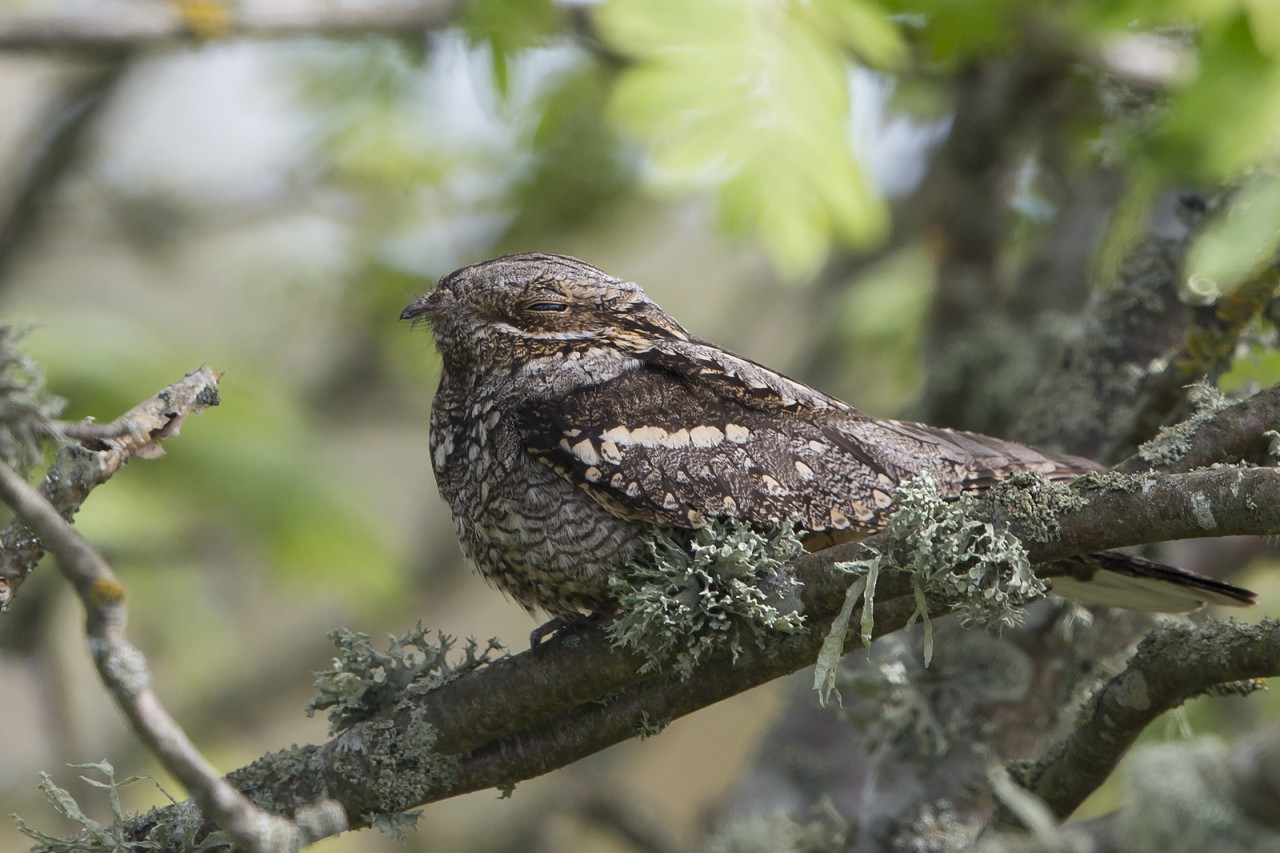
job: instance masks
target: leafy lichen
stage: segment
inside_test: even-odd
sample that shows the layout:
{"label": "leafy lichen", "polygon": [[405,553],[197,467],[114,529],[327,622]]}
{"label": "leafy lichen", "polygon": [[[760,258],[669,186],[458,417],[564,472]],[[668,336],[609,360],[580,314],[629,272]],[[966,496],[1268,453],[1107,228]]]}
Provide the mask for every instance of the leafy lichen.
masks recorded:
{"label": "leafy lichen", "polygon": [[394,837],[416,822],[416,815],[402,811],[435,795],[456,788],[459,772],[459,756],[437,752],[438,731],[425,718],[420,709],[402,701],[398,709],[404,713],[369,721],[340,735],[326,757],[329,764],[327,772],[340,779],[349,792],[348,809],[359,814],[363,821]]}
{"label": "leafy lichen", "polygon": [[456,639],[439,632],[434,642],[427,638],[428,631],[421,624],[401,638],[389,634],[387,651],[379,652],[368,635],[340,628],[330,632],[329,637],[340,650],[331,669],[316,673],[315,686],[318,694],[309,701],[306,711],[310,717],[318,710],[328,709],[331,733],[341,732],[356,723],[367,719],[407,697],[423,695],[453,680],[463,673],[489,663],[502,648],[496,639],[490,639],[483,650],[474,638],[468,638],[463,648],[464,660],[453,664],[447,659]]}
{"label": "leafy lichen", "polygon": [[0,324],[0,459],[20,471],[25,471],[42,458],[44,439],[51,434],[50,421],[60,413],[65,402],[47,393],[44,387],[44,376],[38,367],[18,346],[31,329]]}
{"label": "leafy lichen", "polygon": [[747,642],[762,643],[766,636],[805,630],[796,597],[797,582],[777,570],[804,550],[790,525],[763,532],[737,520],[716,520],[692,534],[691,541],[683,541],[673,532],[660,532],[649,537],[642,552],[609,580],[612,592],[619,604],[619,615],[605,625],[614,646],[636,650],[647,657],[642,672],[659,671],[667,667],[687,678],[701,659],[728,648],[736,658]]}
{"label": "leafy lichen", "polygon": [[840,565],[855,576],[842,610],[820,652],[815,673],[815,685],[825,702],[834,692],[835,677],[853,607],[861,600],[864,612],[859,631],[865,645],[871,638],[875,578],[885,570],[908,571],[914,590],[917,607],[907,625],[924,620],[926,664],[932,656],[932,632],[928,613],[935,607],[958,612],[967,623],[1012,627],[1020,621],[1025,605],[1047,594],[1047,584],[1033,573],[1025,548],[1004,523],[983,520],[989,512],[978,499],[965,493],[952,500],[941,495],[927,473],[900,484],[894,495],[895,510],[888,518],[885,529],[887,542],[874,557]]}
{"label": "leafy lichen", "polygon": [[[107,761],[97,763],[70,765],[74,768],[94,771],[99,778],[81,775],[82,782],[104,792],[113,820],[110,824],[103,823],[87,815],[71,793],[55,784],[47,773],[41,773],[39,787],[48,801],[61,816],[82,828],[75,835],[64,837],[53,836],[34,829],[16,814],[11,816],[18,830],[23,834],[37,842],[32,849],[38,853],[106,853],[119,850],[138,849],[132,840],[125,837],[124,825],[125,813],[121,805],[120,789],[140,781],[155,781],[147,777],[132,776],[122,780],[116,780],[113,766]],[[228,849],[228,844],[221,832],[218,838],[187,846],[182,849],[197,851],[215,849]],[[160,791],[176,805],[176,801],[161,787]],[[209,848],[205,843],[217,845]]]}

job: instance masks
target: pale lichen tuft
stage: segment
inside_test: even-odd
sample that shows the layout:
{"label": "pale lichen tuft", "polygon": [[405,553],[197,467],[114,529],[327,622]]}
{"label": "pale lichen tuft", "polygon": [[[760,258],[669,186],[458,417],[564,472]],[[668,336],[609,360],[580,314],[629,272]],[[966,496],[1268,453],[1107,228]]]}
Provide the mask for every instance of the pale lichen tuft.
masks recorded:
{"label": "pale lichen tuft", "polygon": [[777,570],[803,551],[803,546],[789,524],[766,533],[738,520],[716,520],[694,532],[688,541],[675,532],[663,531],[649,536],[641,553],[609,579],[611,591],[619,605],[619,615],[605,625],[614,647],[634,650],[647,656],[642,672],[660,671],[669,668],[686,679],[701,660],[721,650],[729,650],[735,658],[749,641],[762,644],[767,636],[804,631],[803,618],[798,611],[797,582]]}
{"label": "pale lichen tuft", "polygon": [[[56,785],[47,773],[40,773],[40,789],[49,803],[64,818],[81,828],[74,835],[65,837],[53,836],[34,829],[16,814],[11,816],[19,832],[37,842],[32,849],[35,853],[113,853],[118,850],[141,849],[155,840],[150,838],[140,844],[125,837],[124,823],[126,816],[121,803],[120,789],[140,781],[150,781],[172,802],[176,804],[172,797],[149,777],[132,776],[121,780],[116,779],[113,766],[108,762],[69,765],[73,768],[93,771],[99,778],[82,774],[81,779],[89,786],[104,792],[113,821],[109,824],[101,822],[87,815],[70,792]],[[182,849],[194,850],[229,849],[225,842],[214,840],[220,847],[209,847],[193,844]],[[92,811],[101,810],[97,806]]]}
{"label": "pale lichen tuft", "polygon": [[18,346],[30,331],[29,327],[0,325],[0,459],[23,473],[42,458],[44,441],[51,433],[51,422],[63,409],[64,401],[47,393],[43,374],[38,367]]}
{"label": "pale lichen tuft", "polygon": [[1020,623],[1025,605],[1046,595],[1049,586],[1034,574],[1024,546],[1004,523],[982,520],[989,513],[976,498],[966,493],[950,500],[939,493],[930,475],[924,474],[900,484],[894,495],[895,510],[889,517],[884,530],[887,541],[878,554],[868,559],[842,564],[842,568],[857,575],[847,595],[844,607],[819,655],[815,686],[828,698],[853,607],[860,599],[864,609],[859,631],[865,644],[870,638],[875,578],[882,572],[896,569],[908,572],[913,584],[916,607],[908,625],[923,619],[925,632],[924,652],[926,663],[932,658],[932,635],[929,613],[934,607],[960,613],[966,622],[986,625],[1011,626]]}
{"label": "pale lichen tuft", "polygon": [[311,716],[318,710],[328,709],[331,733],[337,733],[394,705],[406,697],[419,696],[437,689],[466,672],[492,662],[494,654],[504,649],[496,639],[490,639],[483,650],[474,638],[467,638],[463,648],[463,660],[454,664],[447,659],[456,639],[439,632],[434,642],[427,638],[428,631],[420,624],[401,638],[389,634],[387,651],[379,652],[368,635],[340,628],[330,632],[329,637],[340,650],[331,669],[316,673],[315,686],[318,694],[308,702],[306,713]]}

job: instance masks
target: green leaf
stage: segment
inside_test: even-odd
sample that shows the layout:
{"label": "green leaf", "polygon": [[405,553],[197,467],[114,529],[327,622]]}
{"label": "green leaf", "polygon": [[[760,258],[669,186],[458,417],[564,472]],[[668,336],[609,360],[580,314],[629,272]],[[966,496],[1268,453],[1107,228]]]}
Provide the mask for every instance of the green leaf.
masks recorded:
{"label": "green leaf", "polygon": [[1247,275],[1275,258],[1280,244],[1280,180],[1274,175],[1268,175],[1250,183],[1233,198],[1225,214],[1216,218],[1196,241],[1188,255],[1186,281],[1194,297],[1210,300],[1230,291]]}
{"label": "green leaf", "polygon": [[870,4],[848,0],[778,1],[770,0],[610,0],[597,14],[601,33],[612,46],[636,59],[619,77],[610,108],[612,120],[646,142],[661,178],[675,190],[718,188],[720,221],[729,232],[755,232],[782,271],[795,277],[810,274],[820,265],[833,241],[862,246],[881,238],[887,227],[887,213],[851,154],[848,136],[850,52],[887,66],[900,62],[906,53],[896,27]]}
{"label": "green leaf", "polygon": [[509,59],[523,49],[539,45],[556,33],[559,29],[560,15],[551,0],[471,0],[465,6],[462,17],[462,25],[471,46],[483,45],[489,48],[495,87],[504,96],[509,90]]}
{"label": "green leaf", "polygon": [[[1194,78],[1172,96],[1166,117],[1152,141],[1151,153],[1167,168],[1196,179],[1213,181],[1235,178],[1259,161],[1272,158],[1280,125],[1280,64],[1275,42],[1259,42],[1254,19],[1243,9],[1207,22],[1199,32],[1198,70]],[[1275,35],[1267,31],[1266,39],[1273,39]]]}

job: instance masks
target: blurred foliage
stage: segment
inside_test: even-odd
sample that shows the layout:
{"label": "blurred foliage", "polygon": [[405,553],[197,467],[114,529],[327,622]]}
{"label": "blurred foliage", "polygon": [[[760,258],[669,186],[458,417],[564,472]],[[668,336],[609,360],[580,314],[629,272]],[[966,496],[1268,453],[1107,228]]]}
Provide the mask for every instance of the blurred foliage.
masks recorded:
{"label": "blurred foliage", "polygon": [[884,236],[887,214],[851,151],[846,137],[850,108],[847,49],[885,67],[899,64],[905,52],[894,26],[859,0],[818,0],[809,3],[725,0],[613,0],[599,9],[598,24],[608,43],[634,61],[619,77],[611,108],[615,120],[650,143],[655,163],[665,180],[679,187],[716,187],[722,224],[732,233],[755,232],[785,273],[802,276],[815,272],[834,240],[862,246]]}
{"label": "blurred foliage", "polygon": [[[403,591],[404,580],[381,522],[343,470],[345,463],[320,442],[294,390],[252,365],[223,364],[222,404],[185,424],[183,440],[170,447],[162,464],[136,464],[113,479],[110,488],[92,496],[76,526],[93,542],[126,560],[155,561],[156,546],[178,535],[207,535],[220,527],[237,533],[236,548],[277,579],[318,591],[358,570],[369,607]],[[153,336],[85,325],[70,334],[33,336],[30,351],[56,380],[55,386],[70,402],[68,415],[109,421],[182,374],[173,364],[195,365],[199,360],[194,354],[184,361],[173,349],[155,350],[162,343]],[[210,599],[205,594],[183,596],[192,608]],[[217,419],[215,433],[206,422]]]}
{"label": "blurred foliage", "polygon": [[1223,211],[1209,225],[1193,247],[1187,259],[1186,278],[1187,300],[1194,303],[1217,300],[1259,268],[1276,265],[1280,258],[1280,181],[1273,172],[1254,174],[1228,201]]}
{"label": "blurred foliage", "polygon": [[[1099,80],[1099,102],[1123,101],[1122,120],[1105,126],[1083,120],[1072,143],[1086,157],[1092,147],[1135,173],[1133,209],[1141,208],[1156,177],[1197,182],[1235,180],[1269,160],[1280,121],[1280,14],[1266,2],[1121,0],[1055,5],[1025,0],[891,0],[879,5],[868,0],[611,0],[573,13],[550,0],[475,0],[465,5],[459,27],[472,58],[489,68],[484,80],[469,68],[470,85],[492,90],[486,120],[506,126],[515,144],[511,149],[439,127],[435,119],[449,108],[426,83],[439,68],[439,38],[426,51],[391,41],[308,54],[300,94],[323,108],[316,150],[318,162],[382,208],[367,224],[382,231],[384,249],[393,246],[396,221],[422,223],[423,190],[455,199],[459,209],[488,217],[491,240],[524,249],[558,229],[581,227],[632,191],[635,179],[657,193],[714,193],[724,232],[758,240],[789,279],[811,280],[834,247],[866,248],[884,239],[889,225],[886,202],[851,142],[851,74],[855,68],[870,68],[888,80],[894,109],[945,115],[950,77],[1031,48],[1027,61],[1072,58]],[[1163,93],[1129,81],[1116,83],[1103,56],[1153,50],[1154,38],[1172,63]],[[604,44],[581,39],[581,20]]]}
{"label": "blurred foliage", "polygon": [[563,73],[535,102],[536,124],[527,138],[532,161],[512,185],[516,213],[502,241],[516,248],[528,248],[558,231],[582,228],[610,207],[624,200],[634,184],[636,156],[604,117],[610,91],[608,78],[596,67],[584,63]]}
{"label": "blurred foliage", "polygon": [[486,48],[489,52],[495,88],[504,95],[509,91],[510,79],[509,62],[513,55],[526,48],[538,46],[559,33],[562,23],[561,10],[549,0],[471,0],[464,6],[461,24],[470,44]]}

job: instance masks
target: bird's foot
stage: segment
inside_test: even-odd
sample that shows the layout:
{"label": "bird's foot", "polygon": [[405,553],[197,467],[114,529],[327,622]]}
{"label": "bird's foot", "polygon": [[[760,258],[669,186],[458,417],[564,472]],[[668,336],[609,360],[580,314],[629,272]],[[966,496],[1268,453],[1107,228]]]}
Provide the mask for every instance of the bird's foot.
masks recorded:
{"label": "bird's foot", "polygon": [[559,615],[539,626],[530,633],[530,649],[536,653],[545,639],[553,634],[558,637],[569,635],[587,626],[598,623],[612,614],[611,612],[596,611],[589,614],[580,612]]}

